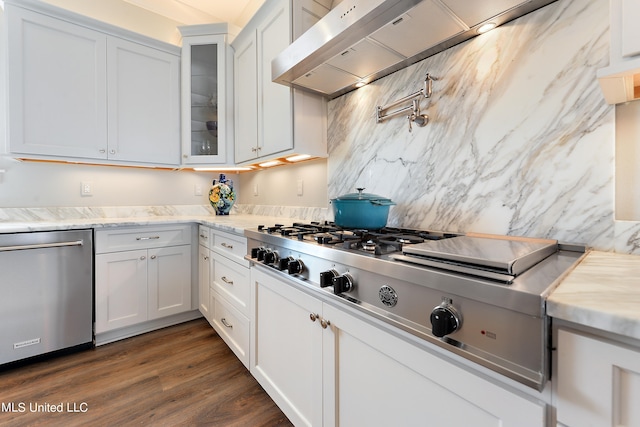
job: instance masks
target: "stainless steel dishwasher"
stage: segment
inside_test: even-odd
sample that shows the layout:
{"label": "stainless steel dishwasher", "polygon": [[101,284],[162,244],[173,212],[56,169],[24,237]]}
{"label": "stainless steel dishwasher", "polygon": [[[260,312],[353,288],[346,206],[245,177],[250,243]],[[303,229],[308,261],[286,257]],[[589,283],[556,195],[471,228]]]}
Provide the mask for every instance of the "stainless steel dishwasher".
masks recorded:
{"label": "stainless steel dishwasher", "polygon": [[90,347],[93,343],[93,230],[66,230],[58,231],[0,234],[0,365],[7,367],[9,363],[65,349]]}

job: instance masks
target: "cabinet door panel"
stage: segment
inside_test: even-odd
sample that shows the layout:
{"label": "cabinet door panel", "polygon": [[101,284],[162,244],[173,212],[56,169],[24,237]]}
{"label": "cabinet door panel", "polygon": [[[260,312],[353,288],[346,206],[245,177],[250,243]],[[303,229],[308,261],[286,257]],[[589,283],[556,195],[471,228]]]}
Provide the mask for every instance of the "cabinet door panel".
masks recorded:
{"label": "cabinet door panel", "polygon": [[148,267],[149,275],[148,285],[149,289],[149,320],[187,311],[191,309],[191,275],[190,246],[176,246],[149,250],[149,263]]}
{"label": "cabinet door panel", "polygon": [[[526,399],[461,368],[439,357],[406,342],[368,323],[325,303],[322,316],[331,322],[331,334],[326,332],[323,336],[324,425],[358,425],[377,426],[400,425],[419,425],[427,420],[429,425],[474,426],[541,426],[545,424],[545,407],[543,403]],[[371,411],[371,406],[380,407],[380,411]]]}
{"label": "cabinet door panel", "polygon": [[106,36],[92,30],[15,7],[7,7],[8,37],[12,48],[8,50],[9,105],[10,150],[14,153],[28,153],[67,157],[106,158],[107,138]]}
{"label": "cabinet door panel", "polygon": [[260,100],[258,130],[259,156],[266,156],[293,148],[293,133],[292,93],[289,87],[272,82],[271,71],[271,61],[290,44],[291,14],[288,1],[281,0],[278,6],[257,30],[258,64],[258,91],[262,96]]}
{"label": "cabinet door panel", "polygon": [[147,250],[137,250],[96,255],[95,269],[96,295],[96,333],[99,333],[139,323],[147,320]]}
{"label": "cabinet door panel", "polygon": [[595,425],[636,426],[640,425],[640,409],[637,404],[640,400],[640,352],[623,346],[559,329],[558,337],[557,400],[557,414],[558,422],[570,426]]}
{"label": "cabinet door panel", "polygon": [[293,423],[298,426],[322,425],[322,329],[317,319],[314,323],[310,319],[310,313],[321,314],[322,303],[314,298],[283,283],[278,279],[254,268],[250,271],[255,294],[255,314],[251,336],[253,347],[251,354],[251,372],[257,380]]}
{"label": "cabinet door panel", "polygon": [[235,162],[242,162],[256,158],[258,118],[257,85],[257,53],[255,36],[247,38],[242,44],[237,46],[234,58],[234,91],[235,101],[234,105],[235,147]]}
{"label": "cabinet door panel", "polygon": [[109,159],[131,161],[159,164],[176,164],[180,163],[179,84],[179,57],[158,50],[120,39],[108,38],[109,114]]}
{"label": "cabinet door panel", "polygon": [[209,249],[200,244],[199,249],[199,268],[198,266],[199,274],[198,284],[199,290],[199,310],[204,317],[211,323],[211,313],[209,304],[210,292],[210,283],[212,260]]}

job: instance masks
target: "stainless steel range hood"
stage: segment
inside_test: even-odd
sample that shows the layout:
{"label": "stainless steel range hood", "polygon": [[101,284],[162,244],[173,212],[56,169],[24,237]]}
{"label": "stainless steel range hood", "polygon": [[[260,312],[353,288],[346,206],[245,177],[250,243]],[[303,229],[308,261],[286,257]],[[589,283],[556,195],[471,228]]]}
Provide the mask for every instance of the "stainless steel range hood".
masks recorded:
{"label": "stainless steel range hood", "polygon": [[368,83],[451,47],[477,35],[478,28],[489,22],[500,25],[551,3],[556,0],[486,0],[480,1],[458,0],[343,0],[326,15],[276,57],[272,62],[272,78],[274,82],[309,90],[332,99],[356,88],[358,84]]}

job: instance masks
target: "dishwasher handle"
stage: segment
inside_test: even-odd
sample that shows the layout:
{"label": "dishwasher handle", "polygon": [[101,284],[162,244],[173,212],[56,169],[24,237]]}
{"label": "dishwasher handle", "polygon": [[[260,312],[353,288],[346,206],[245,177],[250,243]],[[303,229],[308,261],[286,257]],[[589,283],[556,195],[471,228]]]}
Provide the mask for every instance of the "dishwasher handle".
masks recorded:
{"label": "dishwasher handle", "polygon": [[52,248],[74,246],[83,246],[83,240],[78,240],[76,241],[58,242],[52,243],[30,244],[25,245],[7,246],[0,246],[0,252],[4,252],[22,250],[38,249],[47,248]]}

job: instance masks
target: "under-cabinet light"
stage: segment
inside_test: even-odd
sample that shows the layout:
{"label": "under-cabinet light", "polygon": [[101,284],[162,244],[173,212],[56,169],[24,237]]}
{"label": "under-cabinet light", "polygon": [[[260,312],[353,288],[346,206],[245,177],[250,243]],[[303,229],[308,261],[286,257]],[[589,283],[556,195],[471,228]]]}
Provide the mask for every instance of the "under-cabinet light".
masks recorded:
{"label": "under-cabinet light", "polygon": [[302,154],[304,155],[296,155],[289,157],[288,156],[285,160],[289,162],[296,162],[304,160],[309,159],[311,156],[307,154]]}
{"label": "under-cabinet light", "polygon": [[262,163],[259,164],[260,167],[270,167],[275,166],[280,164],[282,163],[278,160],[272,160],[274,161],[270,161]]}
{"label": "under-cabinet light", "polygon": [[476,30],[478,34],[482,34],[492,30],[498,25],[494,24],[496,23],[490,22],[482,25]]}
{"label": "under-cabinet light", "polygon": [[213,171],[249,171],[253,169],[252,167],[194,167],[193,170],[196,171],[208,171],[206,172]]}

